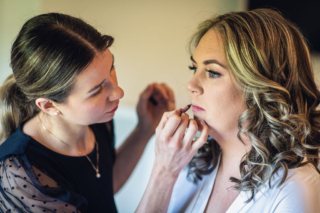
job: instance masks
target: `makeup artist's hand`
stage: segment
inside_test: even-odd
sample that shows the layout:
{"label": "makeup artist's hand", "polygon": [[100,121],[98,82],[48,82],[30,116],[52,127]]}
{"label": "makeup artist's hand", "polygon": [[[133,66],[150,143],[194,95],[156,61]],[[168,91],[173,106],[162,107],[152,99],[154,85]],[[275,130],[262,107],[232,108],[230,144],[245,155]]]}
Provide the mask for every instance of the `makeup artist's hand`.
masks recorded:
{"label": "makeup artist's hand", "polygon": [[137,110],[139,121],[138,125],[139,129],[143,130],[145,134],[150,134],[150,136],[154,134],[155,130],[159,123],[164,112],[169,111],[175,109],[175,100],[173,91],[170,87],[163,83],[162,84],[154,83],[150,85],[141,93],[137,107]]}
{"label": "makeup artist's hand", "polygon": [[[185,113],[181,113],[181,109],[170,112],[166,112],[163,116],[160,123],[156,129],[156,155],[154,169],[157,168],[163,172],[167,172],[170,177],[176,178],[180,172],[190,161],[196,153],[197,151],[207,140],[209,128],[204,121],[199,122],[199,127],[195,119],[189,119],[189,115]],[[202,131],[201,132],[200,137],[194,141],[193,140],[198,130]],[[186,131],[187,126],[188,130]]]}

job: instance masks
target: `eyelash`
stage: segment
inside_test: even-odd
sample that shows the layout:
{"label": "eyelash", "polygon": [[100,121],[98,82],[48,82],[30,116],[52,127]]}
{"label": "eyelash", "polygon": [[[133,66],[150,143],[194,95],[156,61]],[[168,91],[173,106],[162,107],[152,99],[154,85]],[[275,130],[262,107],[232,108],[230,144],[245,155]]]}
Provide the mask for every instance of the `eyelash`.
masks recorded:
{"label": "eyelash", "polygon": [[209,77],[212,78],[216,78],[220,76],[221,76],[221,74],[217,72],[210,70],[205,69],[207,70],[205,71],[209,73]]}
{"label": "eyelash", "polygon": [[[221,76],[221,74],[217,72],[210,70],[205,69],[207,70],[205,71],[209,73],[209,77],[211,78],[215,78],[219,76]],[[194,74],[195,74],[198,68],[194,66],[189,66],[189,69],[192,70],[193,70]]]}
{"label": "eyelash", "polygon": [[[101,93],[103,89],[103,85],[100,85],[99,90],[100,91],[98,91],[91,96],[94,97]],[[115,69],[115,65],[113,64],[111,68],[111,71]]]}
{"label": "eyelash", "polygon": [[190,70],[193,70],[194,74],[195,74],[198,68],[194,66],[188,66]]}
{"label": "eyelash", "polygon": [[91,96],[94,97],[101,93],[103,88],[102,87],[104,86],[100,85],[99,90],[100,91],[98,91]]}

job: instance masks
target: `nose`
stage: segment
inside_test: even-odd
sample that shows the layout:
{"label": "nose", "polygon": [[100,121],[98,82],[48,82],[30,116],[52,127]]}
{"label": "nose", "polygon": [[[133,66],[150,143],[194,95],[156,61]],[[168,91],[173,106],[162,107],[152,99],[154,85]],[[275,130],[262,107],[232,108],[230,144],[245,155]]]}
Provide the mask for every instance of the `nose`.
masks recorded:
{"label": "nose", "polygon": [[109,100],[110,102],[118,100],[122,98],[123,98],[124,94],[124,92],[122,88],[117,85],[116,85],[112,91],[109,96]]}
{"label": "nose", "polygon": [[201,85],[197,74],[195,74],[192,78],[187,84],[187,88],[191,94],[197,95],[201,95],[203,93],[203,89]]}

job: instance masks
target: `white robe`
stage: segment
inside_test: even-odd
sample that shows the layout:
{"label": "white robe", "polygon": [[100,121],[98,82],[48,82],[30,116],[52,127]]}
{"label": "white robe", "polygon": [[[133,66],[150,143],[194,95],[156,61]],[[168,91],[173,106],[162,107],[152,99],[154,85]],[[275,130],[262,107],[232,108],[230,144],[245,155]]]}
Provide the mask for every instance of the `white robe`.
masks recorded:
{"label": "white robe", "polygon": [[[273,187],[270,189],[267,182],[265,186],[262,186],[260,191],[256,193],[253,200],[248,203],[244,202],[250,197],[250,192],[241,192],[232,204],[227,211],[227,213],[243,212],[256,213],[271,213],[269,212],[278,213],[296,213],[300,212],[309,213],[320,213],[320,175],[310,163],[306,165],[298,168],[288,170],[288,175],[284,183],[279,187],[277,187],[282,177],[283,171],[279,170],[277,174],[273,176],[271,183]],[[195,184],[187,180],[187,176],[188,168],[186,167],[181,171],[175,184],[168,209],[168,213],[199,213],[204,212],[214,184],[218,168],[218,165],[212,173],[204,176],[202,180]]]}

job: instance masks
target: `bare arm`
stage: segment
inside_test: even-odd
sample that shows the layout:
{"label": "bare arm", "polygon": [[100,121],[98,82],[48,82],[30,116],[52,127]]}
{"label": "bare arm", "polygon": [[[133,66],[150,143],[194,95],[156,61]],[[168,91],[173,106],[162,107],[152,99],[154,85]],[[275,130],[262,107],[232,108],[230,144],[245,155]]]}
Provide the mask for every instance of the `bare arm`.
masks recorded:
{"label": "bare arm", "polygon": [[[208,127],[204,122],[200,122],[200,128],[202,131],[200,136],[197,140],[193,141],[193,139],[198,129],[198,125],[196,121],[192,119],[185,113],[181,113],[181,110],[176,110],[170,113],[165,113],[156,131],[156,156],[152,174],[145,192],[141,201],[135,213],[155,212],[162,213],[167,212],[173,188],[180,171],[187,165],[200,147],[206,142],[208,135]],[[188,130],[186,132],[186,126],[189,126]]]}
{"label": "bare arm", "polygon": [[177,177],[171,176],[173,174],[167,174],[157,168],[156,164],[153,168],[149,182],[137,210],[136,209],[136,213],[151,212],[167,212],[168,207],[172,192],[174,185],[176,181]]}
{"label": "bare arm", "polygon": [[116,150],[116,160],[114,165],[113,174],[113,188],[115,193],[122,187],[129,177],[133,171],[139,160],[147,144],[153,133],[147,133],[143,131],[137,126],[134,130],[121,146]]}
{"label": "bare arm", "polygon": [[[124,184],[126,182],[133,171],[139,160],[142,155],[145,148],[152,135],[154,134],[156,126],[158,125],[164,112],[175,108],[174,101],[173,92],[167,85],[154,83],[150,85],[141,93],[139,101],[137,108],[138,118],[139,116],[139,122],[137,126],[134,130],[121,146],[116,150],[116,159],[113,170],[113,175],[114,193],[116,193]],[[152,97],[153,102],[149,101]],[[157,104],[153,103],[156,102]]]}

